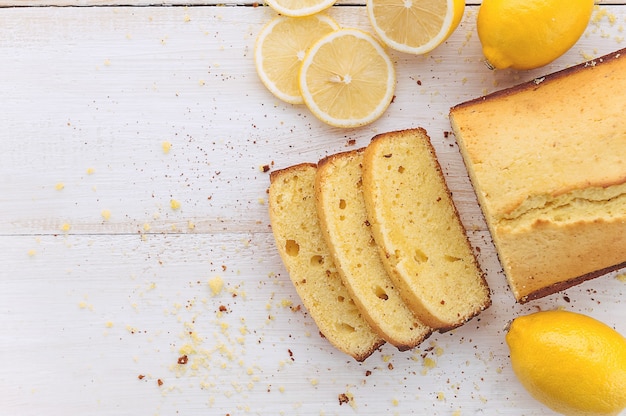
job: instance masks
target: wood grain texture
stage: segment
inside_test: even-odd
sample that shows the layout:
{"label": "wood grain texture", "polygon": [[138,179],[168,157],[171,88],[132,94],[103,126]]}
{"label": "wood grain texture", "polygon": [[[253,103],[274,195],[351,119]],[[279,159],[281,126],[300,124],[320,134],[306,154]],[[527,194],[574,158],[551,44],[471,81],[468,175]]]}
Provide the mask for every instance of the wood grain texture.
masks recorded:
{"label": "wood grain texture", "polygon": [[[613,274],[525,306],[515,304],[504,279],[447,120],[450,106],[623,47],[624,5],[604,5],[577,46],[553,64],[531,72],[488,71],[483,64],[474,24],[478,7],[468,6],[462,25],[448,41],[429,55],[417,57],[391,52],[399,76],[396,96],[386,115],[370,126],[343,131],[319,123],[304,107],[284,104],[272,97],[257,78],[252,57],[256,34],[274,14],[266,7],[9,7],[0,9],[0,143],[0,265],[0,359],[1,414],[50,415],[84,412],[100,415],[247,414],[441,414],[550,414],[523,392],[511,372],[503,339],[506,324],[517,314],[559,306],[591,314],[625,333],[624,283]],[[275,250],[266,208],[269,177],[263,166],[276,169],[368,143],[375,133],[418,126],[428,129],[463,220],[493,292],[494,306],[464,328],[432,337],[416,351],[400,353],[387,345],[360,365],[332,349],[321,337],[299,302]],[[363,6],[344,5],[328,11],[343,25],[370,29]],[[220,276],[225,288],[214,296],[207,282]],[[353,398],[352,405],[337,401],[342,392]],[[48,3],[1,2],[5,6]],[[170,152],[163,151],[163,142],[171,143]],[[188,364],[176,364],[187,353]]]}

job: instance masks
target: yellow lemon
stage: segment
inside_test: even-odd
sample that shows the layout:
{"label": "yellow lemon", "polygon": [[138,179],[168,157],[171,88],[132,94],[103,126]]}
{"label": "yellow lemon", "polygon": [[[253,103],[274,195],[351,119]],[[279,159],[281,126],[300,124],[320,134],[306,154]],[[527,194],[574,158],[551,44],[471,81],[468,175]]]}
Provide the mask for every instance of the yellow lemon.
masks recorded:
{"label": "yellow lemon", "polygon": [[509,347],[512,367],[516,376],[533,397],[559,413],[578,416],[605,415],[616,415],[626,408],[626,339],[612,328],[597,320],[582,314],[560,310],[553,310],[534,313],[514,319],[506,336],[506,341]]}
{"label": "yellow lemon", "polygon": [[266,0],[266,4],[268,5],[277,12],[284,16],[299,17],[309,16],[320,12],[332,6],[336,0]]}
{"label": "yellow lemon", "polygon": [[299,75],[299,86],[305,104],[316,117],[330,125],[338,127],[357,127],[371,123],[381,116],[388,107],[394,96],[396,80],[394,66],[382,45],[368,33],[357,29],[345,28],[330,33],[316,42],[307,53],[303,61]]}
{"label": "yellow lemon", "polygon": [[310,17],[294,18],[282,16],[277,16],[265,25],[257,37],[254,55],[257,72],[262,82],[275,96],[284,101],[293,104],[302,104],[303,102],[298,83],[298,73],[306,52],[315,41],[327,34],[339,28],[338,24],[331,18],[321,13]]}
{"label": "yellow lemon", "polygon": [[576,43],[585,30],[590,20],[594,5],[594,0],[484,0],[479,9],[477,20],[477,31],[488,66],[498,69],[511,68],[523,70],[538,68],[551,62],[565,53]]}
{"label": "yellow lemon", "polygon": [[427,53],[446,40],[458,26],[463,16],[465,4],[465,0],[367,0],[366,6],[370,21],[377,34],[386,45],[401,52],[416,54],[422,54]]}

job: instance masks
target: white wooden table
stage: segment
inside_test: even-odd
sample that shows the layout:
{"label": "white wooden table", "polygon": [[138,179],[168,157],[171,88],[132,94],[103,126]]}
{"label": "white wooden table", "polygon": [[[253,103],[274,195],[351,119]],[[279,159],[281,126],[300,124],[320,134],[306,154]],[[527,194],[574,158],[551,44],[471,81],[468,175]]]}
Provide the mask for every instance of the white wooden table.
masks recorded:
{"label": "white wooden table", "polygon": [[[526,305],[517,305],[508,289],[446,118],[450,106],[625,47],[626,5],[617,1],[602,1],[585,35],[567,54],[549,66],[529,72],[489,71],[483,64],[475,26],[478,4],[468,5],[463,22],[451,38],[430,55],[419,57],[390,52],[397,65],[398,83],[395,100],[379,122],[352,131],[331,128],[316,120],[304,107],[287,105],[273,98],[256,76],[252,55],[256,33],[274,14],[269,8],[250,4],[224,5],[184,0],[185,5],[161,5],[142,0],[129,5],[100,0],[68,1],[0,0],[0,280],[0,415],[179,415],[300,414],[540,415],[551,414],[527,395],[511,373],[504,336],[506,323],[519,314],[557,307],[589,314],[626,333],[625,283],[614,273]],[[493,293],[493,306],[463,328],[433,336],[414,351],[400,352],[387,345],[361,364],[340,353],[322,339],[298,299],[275,250],[267,212],[268,175],[263,166],[275,169],[365,144],[376,133],[416,126],[427,128]],[[328,12],[343,25],[370,29],[363,3],[343,3]],[[208,283],[222,280],[221,292]]]}

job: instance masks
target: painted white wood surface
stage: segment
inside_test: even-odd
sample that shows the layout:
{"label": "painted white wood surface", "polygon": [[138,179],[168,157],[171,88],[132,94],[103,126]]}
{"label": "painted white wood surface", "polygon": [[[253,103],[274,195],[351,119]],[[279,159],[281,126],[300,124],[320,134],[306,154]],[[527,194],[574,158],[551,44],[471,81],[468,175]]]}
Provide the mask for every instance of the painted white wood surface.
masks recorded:
{"label": "painted white wood surface", "polygon": [[[256,6],[264,4],[264,1],[242,0],[215,1],[199,0],[0,0],[0,7],[51,6],[60,6],[64,7],[69,6],[77,7],[108,6]],[[337,0],[335,5],[364,5],[366,1],[352,0]],[[601,5],[623,5],[625,0],[596,0],[595,3]],[[466,1],[466,5],[473,6],[481,4],[481,0]]]}
{"label": "painted white wood surface", "polygon": [[[462,24],[449,41],[425,57],[391,53],[397,65],[398,89],[388,112],[373,125],[349,131],[327,127],[312,117],[304,107],[282,104],[263,88],[255,73],[252,54],[256,33],[274,15],[267,7],[25,7],[0,9],[0,247],[0,415],[83,414],[111,415],[282,414],[325,414],[548,415],[517,384],[508,363],[503,329],[514,316],[541,308],[561,307],[590,314],[626,333],[625,286],[615,273],[521,307],[508,291],[446,118],[449,106],[624,47],[625,6],[605,5],[574,49],[553,64],[532,72],[490,71],[483,66],[475,28],[476,6],[469,6]],[[434,335],[416,350],[400,353],[387,345],[363,363],[357,363],[328,346],[304,311],[277,255],[269,227],[266,201],[269,176],[261,167],[280,168],[367,143],[375,133],[415,126],[425,127],[430,134],[472,242],[487,273],[495,304],[478,318],[458,330]],[[328,12],[343,25],[370,29],[363,6],[345,6]],[[218,276],[225,282],[224,290],[214,296],[207,282]],[[340,406],[338,396],[346,392],[353,400]],[[188,352],[188,364],[176,364],[183,352]],[[172,210],[170,200],[180,201],[180,209]],[[163,142],[172,143],[169,153],[163,152]]]}

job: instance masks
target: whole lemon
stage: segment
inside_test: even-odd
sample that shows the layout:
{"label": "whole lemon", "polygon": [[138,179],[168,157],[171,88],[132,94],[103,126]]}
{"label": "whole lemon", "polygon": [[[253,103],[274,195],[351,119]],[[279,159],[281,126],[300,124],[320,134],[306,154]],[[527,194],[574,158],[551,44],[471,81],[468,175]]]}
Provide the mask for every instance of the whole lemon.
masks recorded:
{"label": "whole lemon", "polygon": [[509,347],[512,367],[516,376],[533,397],[557,412],[568,415],[616,415],[626,407],[626,339],[612,328],[593,318],[582,314],[560,310],[538,312],[514,319],[506,336],[506,341]]}
{"label": "whole lemon", "polygon": [[576,43],[585,30],[590,20],[594,5],[594,0],[483,0],[478,12],[477,23],[477,31],[488,66],[493,69],[511,68],[524,70],[537,68],[546,65],[565,53]]}

